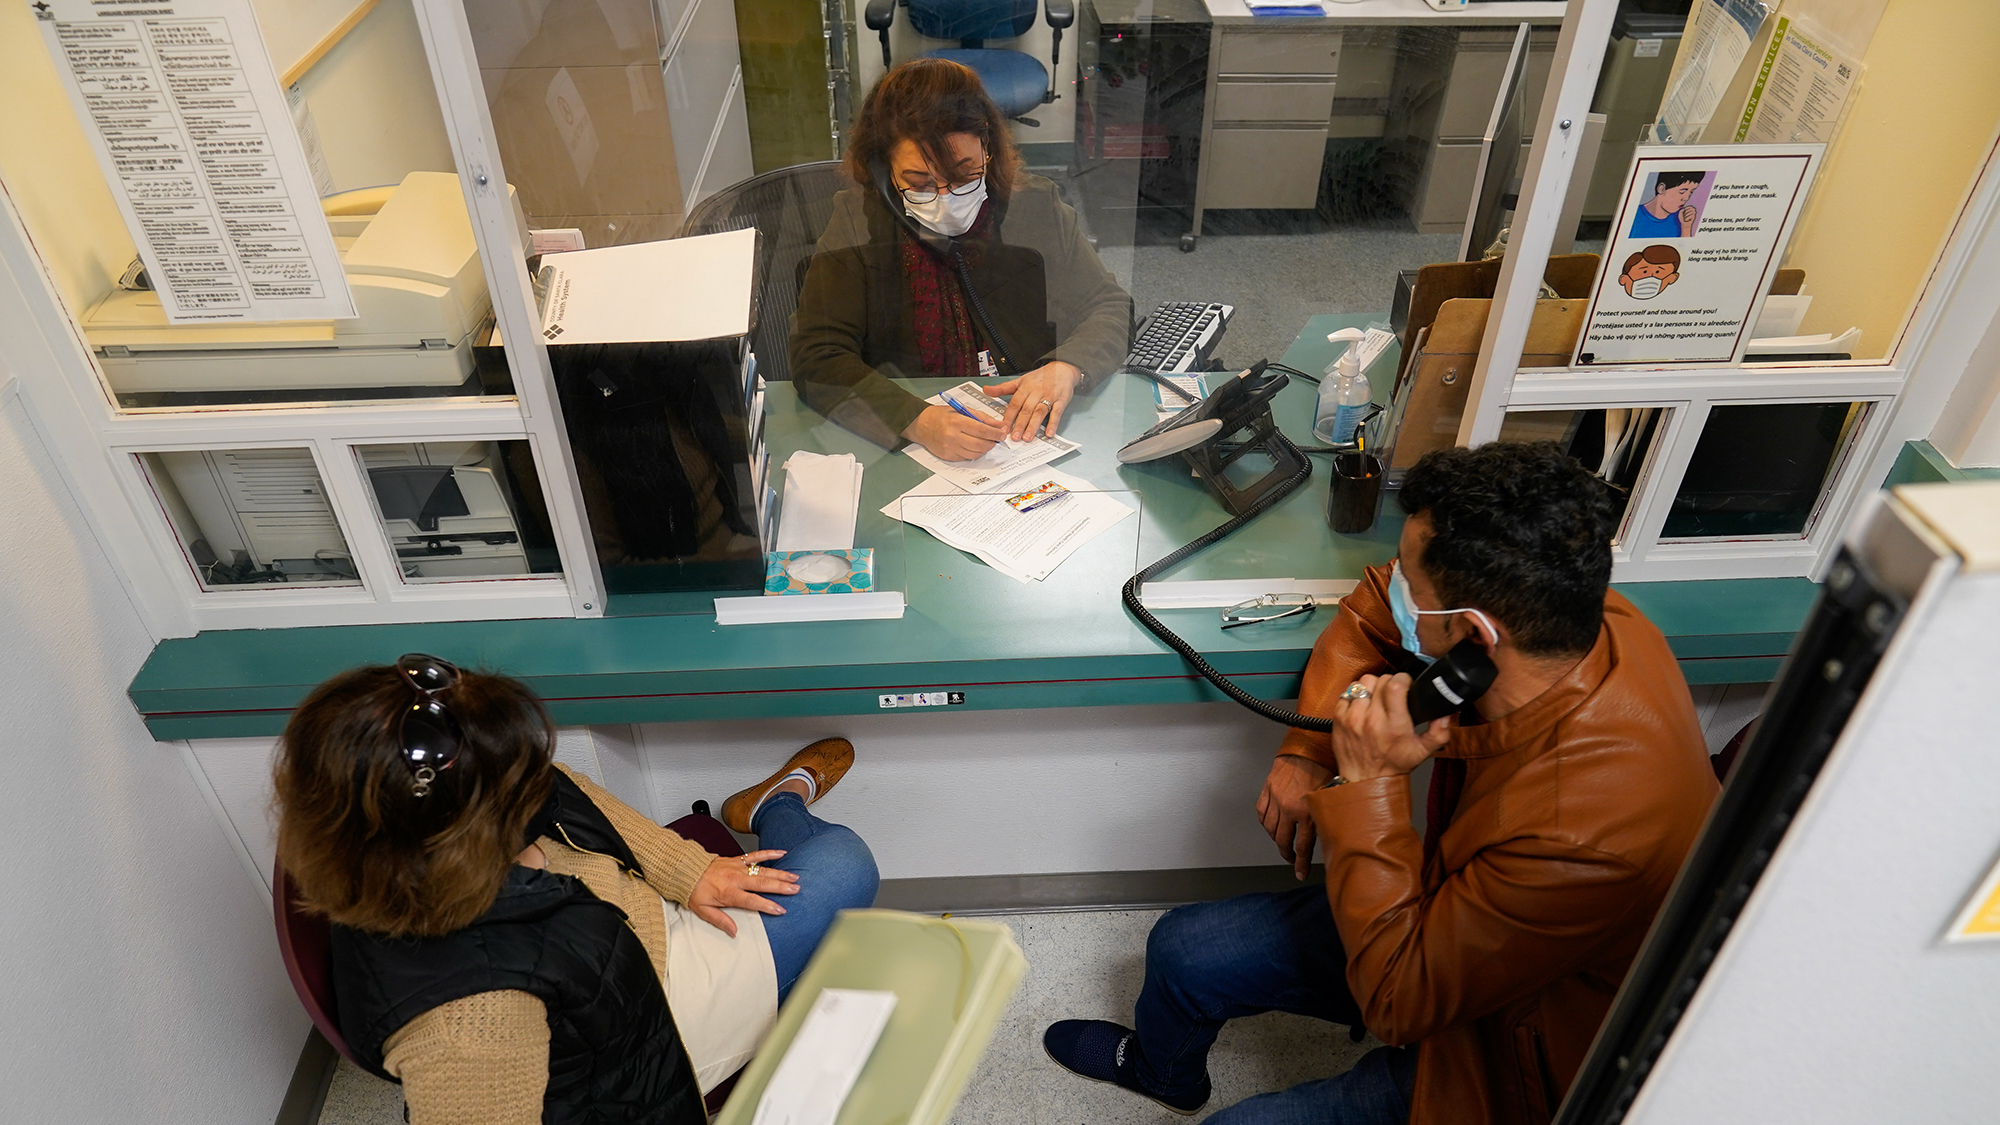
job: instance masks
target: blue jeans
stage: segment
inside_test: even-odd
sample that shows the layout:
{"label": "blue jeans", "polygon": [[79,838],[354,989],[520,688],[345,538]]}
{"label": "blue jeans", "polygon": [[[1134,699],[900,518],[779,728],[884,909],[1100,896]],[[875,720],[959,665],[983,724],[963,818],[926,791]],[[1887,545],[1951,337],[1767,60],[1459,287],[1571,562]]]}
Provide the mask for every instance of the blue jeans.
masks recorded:
{"label": "blue jeans", "polygon": [[[1346,957],[1322,886],[1308,886],[1278,894],[1255,894],[1179,908],[1161,917],[1148,938],[1145,981],[1136,1009],[1137,1046],[1136,1075],[1141,1084],[1160,1094],[1193,1093],[1207,1076],[1206,1056],[1226,1020],[1277,1010],[1358,1027],[1363,1017],[1345,982]],[[1247,1099],[1210,1117],[1219,1125],[1400,1125],[1407,1121],[1416,1060],[1416,1048],[1382,1048],[1342,1075]]]}
{"label": "blue jeans", "polygon": [[765,801],[752,822],[761,849],[783,850],[787,854],[769,865],[799,875],[799,893],[788,896],[769,896],[787,911],[783,915],[764,915],[763,921],[775,963],[780,1004],[785,999],[839,910],[871,907],[879,885],[879,874],[870,849],[851,829],[821,820],[809,812],[803,799],[792,793],[780,793]]}

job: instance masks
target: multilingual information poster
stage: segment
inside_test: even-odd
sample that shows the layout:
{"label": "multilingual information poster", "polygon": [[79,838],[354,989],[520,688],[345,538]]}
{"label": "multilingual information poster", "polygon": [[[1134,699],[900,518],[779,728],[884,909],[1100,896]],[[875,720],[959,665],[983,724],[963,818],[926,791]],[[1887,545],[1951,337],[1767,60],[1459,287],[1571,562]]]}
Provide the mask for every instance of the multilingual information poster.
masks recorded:
{"label": "multilingual information poster", "polygon": [[321,208],[313,177],[247,0],[36,0],[31,7],[170,322],[351,319],[356,313],[337,250]]}
{"label": "multilingual information poster", "polygon": [[1811,145],[1640,146],[1613,225],[1577,355],[1577,365],[1731,363],[1739,361],[1785,244],[1791,235],[1825,146]]}

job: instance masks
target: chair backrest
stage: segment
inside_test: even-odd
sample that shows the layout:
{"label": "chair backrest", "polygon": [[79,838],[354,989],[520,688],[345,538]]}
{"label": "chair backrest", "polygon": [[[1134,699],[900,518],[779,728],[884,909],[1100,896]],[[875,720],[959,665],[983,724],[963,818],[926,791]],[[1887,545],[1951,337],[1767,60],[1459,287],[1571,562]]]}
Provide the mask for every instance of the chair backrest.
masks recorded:
{"label": "chair backrest", "polygon": [[712,854],[726,858],[744,855],[744,850],[722,822],[714,816],[702,813],[692,813],[666,825],[667,829],[702,846]]}
{"label": "chair backrest", "polygon": [[329,922],[324,918],[306,914],[297,908],[287,873],[281,865],[274,864],[273,894],[274,918],[282,960],[301,1003],[321,1035],[346,1059],[360,1065],[342,1036],[337,1021],[332,983]]}
{"label": "chair backrest", "polygon": [[909,0],[908,11],[910,26],[919,34],[929,38],[961,41],[1020,38],[1033,25],[1039,0]]}
{"label": "chair backrest", "polygon": [[798,263],[809,260],[830,219],[835,193],[852,184],[835,160],[790,166],[757,175],[723,189],[697,204],[683,223],[682,237],[756,227],[760,233],[756,307],[753,311],[752,348],[757,357],[759,374],[770,381],[789,380],[788,346],[800,288]]}

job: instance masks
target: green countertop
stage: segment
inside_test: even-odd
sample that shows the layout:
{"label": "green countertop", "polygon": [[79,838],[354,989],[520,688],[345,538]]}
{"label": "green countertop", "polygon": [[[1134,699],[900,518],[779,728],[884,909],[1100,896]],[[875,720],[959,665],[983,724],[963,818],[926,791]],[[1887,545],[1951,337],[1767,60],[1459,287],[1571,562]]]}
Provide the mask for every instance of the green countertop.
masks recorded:
{"label": "green countertop", "polygon": [[[704,600],[700,612],[649,613],[670,599],[613,598],[609,617],[211,632],[158,644],[128,690],[152,732],[161,739],[272,735],[313,685],[348,667],[418,651],[519,677],[541,695],[560,725],[869,713],[882,693],[963,692],[963,710],[1207,701],[1223,698],[1125,613],[1117,593],[1137,568],[1224,521],[1225,513],[1177,460],[1142,466],[1117,466],[1117,445],[1152,424],[1151,384],[1121,375],[1075,406],[1061,431],[1085,448],[1052,467],[1112,491],[1141,512],[1080,549],[1044,582],[1022,584],[878,510],[929,475],[912,458],[875,448],[797,405],[788,383],[770,387],[766,432],[776,467],[791,449],[854,453],[867,468],[856,545],[876,548],[878,589],[904,588],[909,606],[903,619],[722,627]],[[1771,678],[1816,592],[1804,578],[1619,585],[1667,634],[1691,683],[1750,682]],[[1170,580],[1228,577],[1343,578],[1393,557],[1400,518],[1391,499],[1375,529],[1362,536],[1337,536],[1325,524],[1326,464],[1315,457],[1315,478],[1256,523],[1167,576]],[[1160,613],[1216,666],[1265,698],[1289,698],[1326,615],[1224,632],[1213,608]],[[1332,357],[1325,333],[1372,318],[1322,315],[1309,321],[1283,361],[1315,373]],[[1277,414],[1295,440],[1307,438],[1314,387],[1296,380],[1278,396]]]}

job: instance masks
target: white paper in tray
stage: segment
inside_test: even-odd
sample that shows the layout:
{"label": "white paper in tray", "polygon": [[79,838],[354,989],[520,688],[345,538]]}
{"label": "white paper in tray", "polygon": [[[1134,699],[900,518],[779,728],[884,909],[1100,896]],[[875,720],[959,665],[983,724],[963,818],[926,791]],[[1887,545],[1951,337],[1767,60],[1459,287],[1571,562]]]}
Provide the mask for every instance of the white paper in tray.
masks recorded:
{"label": "white paper in tray", "polygon": [[551,344],[689,341],[740,336],[748,332],[756,231],[744,230],[564,253],[545,259],[544,338]]}

